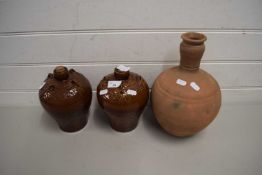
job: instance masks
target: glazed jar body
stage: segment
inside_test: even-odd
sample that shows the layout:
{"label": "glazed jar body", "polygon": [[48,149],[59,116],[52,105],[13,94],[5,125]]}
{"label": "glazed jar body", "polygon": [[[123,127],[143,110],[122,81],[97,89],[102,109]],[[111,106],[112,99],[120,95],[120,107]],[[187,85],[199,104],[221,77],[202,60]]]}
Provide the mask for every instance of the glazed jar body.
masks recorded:
{"label": "glazed jar body", "polygon": [[59,126],[63,131],[69,132],[73,132],[77,131],[81,129],[86,125],[87,121],[87,116],[91,102],[92,96],[92,92],[90,84],[88,80],[81,74],[72,69],[67,72],[68,75],[60,80],[55,77],[55,73],[53,74],[49,74],[45,81],[45,85],[39,90],[39,95],[40,101],[44,109],[55,119]]}
{"label": "glazed jar body", "polygon": [[[116,73],[116,70],[114,74],[110,74],[104,77],[101,81],[97,88],[97,95],[98,101],[100,105],[104,110],[108,118],[110,124],[113,129],[120,132],[128,132],[136,128],[139,120],[139,118],[145,107],[147,103],[149,96],[149,89],[147,84],[143,78],[139,75],[131,72],[120,72]],[[121,86],[114,88],[108,88],[108,83],[111,81],[121,81]],[[105,90],[108,92],[105,94],[100,94],[100,92]],[[130,94],[129,91],[130,91],[136,94]]]}
{"label": "glazed jar body", "polygon": [[199,45],[193,45],[182,42],[180,47],[181,57],[180,66],[173,67],[163,72],[158,76],[153,85],[151,94],[152,106],[154,114],[161,127],[170,134],[181,137],[193,135],[208,126],[214,119],[218,113],[221,105],[221,93],[220,88],[217,82],[210,74],[199,68],[200,60],[203,54],[205,48],[203,44]]}
{"label": "glazed jar body", "polygon": [[98,101],[99,103],[103,108],[108,118],[110,124],[113,129],[120,132],[128,132],[133,130],[137,127],[140,116],[144,109],[147,104],[147,103],[149,96],[149,90],[147,87],[144,94],[143,92],[139,97],[139,99],[127,101],[125,100],[120,100],[116,103],[114,103],[112,99],[112,101],[106,101],[102,99],[99,96],[101,95],[98,95]]}
{"label": "glazed jar body", "polygon": [[41,103],[45,110],[49,113],[52,118],[54,118],[58,125],[60,129],[66,132],[75,132],[82,129],[87,123],[88,118],[87,117],[88,110],[90,105],[88,105],[80,107],[72,108],[64,107],[60,109],[56,107],[52,106],[47,105],[49,104]]}

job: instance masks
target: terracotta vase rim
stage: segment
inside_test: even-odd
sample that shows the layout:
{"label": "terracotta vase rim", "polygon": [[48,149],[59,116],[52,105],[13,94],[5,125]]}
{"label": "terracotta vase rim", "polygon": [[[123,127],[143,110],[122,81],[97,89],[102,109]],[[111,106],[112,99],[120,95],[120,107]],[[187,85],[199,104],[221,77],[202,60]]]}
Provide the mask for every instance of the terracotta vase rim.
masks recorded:
{"label": "terracotta vase rim", "polygon": [[184,42],[189,43],[187,44],[199,45],[203,44],[207,39],[207,38],[204,34],[196,32],[188,32],[183,34],[182,33],[181,38],[182,38]]}

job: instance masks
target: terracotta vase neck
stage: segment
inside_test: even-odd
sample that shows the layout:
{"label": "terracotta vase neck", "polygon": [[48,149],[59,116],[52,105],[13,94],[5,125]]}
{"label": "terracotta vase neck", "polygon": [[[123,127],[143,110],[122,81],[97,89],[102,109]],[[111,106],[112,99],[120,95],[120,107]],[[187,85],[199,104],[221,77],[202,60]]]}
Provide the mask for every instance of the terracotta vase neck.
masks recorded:
{"label": "terracotta vase neck", "polygon": [[192,70],[198,70],[200,66],[201,59],[205,50],[205,46],[204,43],[206,40],[206,36],[200,33],[192,32],[187,32],[189,33],[184,33],[181,38],[183,40],[180,45],[180,67],[183,69],[191,71]]}

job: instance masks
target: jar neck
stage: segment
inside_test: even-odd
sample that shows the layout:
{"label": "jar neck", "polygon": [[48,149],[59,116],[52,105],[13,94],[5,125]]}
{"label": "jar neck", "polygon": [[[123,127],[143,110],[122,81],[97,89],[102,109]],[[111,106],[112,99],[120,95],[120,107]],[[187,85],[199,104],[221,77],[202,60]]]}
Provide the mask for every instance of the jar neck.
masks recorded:
{"label": "jar neck", "polygon": [[114,74],[115,78],[118,80],[127,80],[129,76],[129,71],[122,71],[116,68],[115,67]]}
{"label": "jar neck", "polygon": [[186,70],[191,71],[198,70],[200,66],[200,64],[205,48],[204,42],[206,39],[205,35],[198,33],[193,32],[189,32],[182,35],[182,38],[183,40],[180,45],[180,68]]}
{"label": "jar neck", "polygon": [[69,72],[67,68],[63,66],[57,66],[54,70],[53,72],[54,74],[55,79],[59,81],[66,80],[69,76]]}

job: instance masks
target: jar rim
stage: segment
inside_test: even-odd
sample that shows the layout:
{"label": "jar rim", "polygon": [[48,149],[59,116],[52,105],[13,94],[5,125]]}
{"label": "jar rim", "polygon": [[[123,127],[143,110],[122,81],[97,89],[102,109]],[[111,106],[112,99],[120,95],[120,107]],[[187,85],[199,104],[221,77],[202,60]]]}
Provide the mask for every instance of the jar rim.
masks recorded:
{"label": "jar rim", "polygon": [[182,38],[184,42],[191,44],[198,45],[203,44],[207,39],[207,38],[204,34],[195,32],[189,32],[182,34],[181,38]]}

